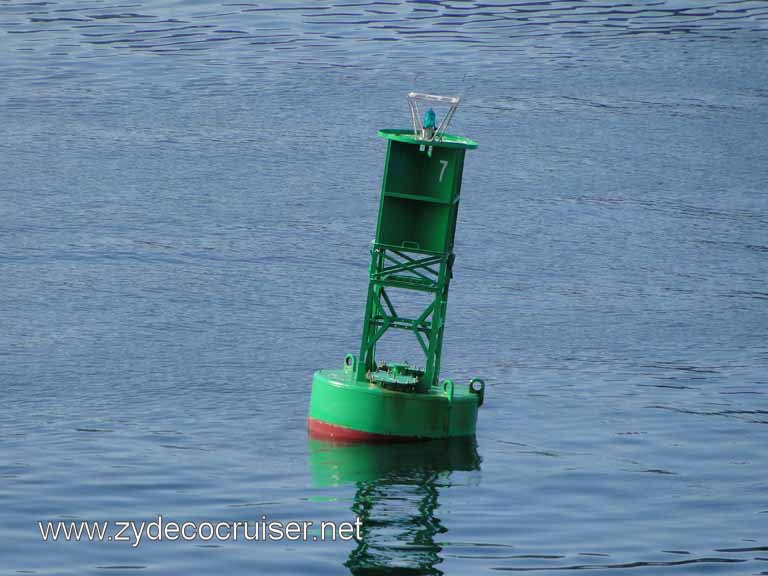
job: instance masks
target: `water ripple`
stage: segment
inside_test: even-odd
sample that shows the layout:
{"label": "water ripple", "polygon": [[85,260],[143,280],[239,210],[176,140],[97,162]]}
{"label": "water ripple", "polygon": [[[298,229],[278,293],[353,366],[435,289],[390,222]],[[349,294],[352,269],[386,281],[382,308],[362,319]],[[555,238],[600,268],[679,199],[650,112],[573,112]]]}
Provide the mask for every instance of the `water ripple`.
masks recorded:
{"label": "water ripple", "polygon": [[[88,46],[104,46],[136,53],[183,53],[193,51],[222,51],[227,44],[229,50],[252,52],[255,45],[263,49],[256,54],[263,58],[275,57],[274,51],[291,42],[299,52],[312,56],[331,48],[343,50],[331,58],[347,60],[349,51],[355,51],[359,58],[393,42],[403,43],[403,54],[432,45],[437,49],[464,43],[475,47],[461,52],[461,58],[490,58],[489,48],[496,52],[520,48],[520,42],[536,41],[536,50],[551,58],[546,49],[574,41],[592,43],[616,41],[624,36],[686,37],[768,32],[768,8],[764,3],[751,1],[701,3],[666,0],[643,6],[625,2],[542,1],[538,2],[419,2],[283,3],[276,5],[257,3],[203,3],[183,11],[172,10],[161,0],[107,6],[83,5],[62,1],[28,4],[0,5],[0,30],[9,36],[11,50],[41,52],[50,57],[105,57],[109,54],[94,54]],[[179,30],[190,29],[194,21],[199,31],[184,42],[167,42],[170,29],[156,24],[180,24]],[[100,35],[99,42],[88,39]],[[318,44],[318,34],[325,40]]]}

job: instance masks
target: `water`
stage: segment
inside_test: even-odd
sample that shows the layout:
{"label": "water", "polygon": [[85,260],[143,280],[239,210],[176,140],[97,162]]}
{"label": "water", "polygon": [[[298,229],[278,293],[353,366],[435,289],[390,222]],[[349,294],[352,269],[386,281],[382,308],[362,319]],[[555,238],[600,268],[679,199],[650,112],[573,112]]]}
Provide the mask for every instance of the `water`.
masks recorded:
{"label": "water", "polygon": [[[731,1],[350,2],[264,3],[93,0],[0,3],[0,574],[282,574],[487,574],[509,571],[656,574],[768,574],[768,200],[768,3]],[[442,373],[461,381],[479,374],[489,383],[475,444],[411,447],[338,447],[307,441],[305,423],[312,370],[340,366],[345,353],[357,349],[384,149],[374,130],[408,123],[404,93],[411,89],[466,95],[453,129],[481,143],[467,158]],[[158,515],[178,520],[365,520],[365,540],[356,542],[243,542],[43,543],[35,523],[46,519],[151,520]],[[414,350],[414,341],[396,342],[393,360]]]}

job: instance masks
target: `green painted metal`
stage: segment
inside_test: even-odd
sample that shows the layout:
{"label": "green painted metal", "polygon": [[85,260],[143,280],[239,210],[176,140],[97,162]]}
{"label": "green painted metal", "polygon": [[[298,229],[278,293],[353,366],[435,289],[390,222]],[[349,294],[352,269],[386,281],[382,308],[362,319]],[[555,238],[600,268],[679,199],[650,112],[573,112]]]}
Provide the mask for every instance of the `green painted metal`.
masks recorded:
{"label": "green painted metal", "polygon": [[[466,138],[445,133],[431,142],[415,137],[413,129],[380,130],[378,135],[387,139],[387,152],[376,233],[372,246],[367,297],[359,357],[347,355],[343,370],[322,370],[315,373],[310,404],[310,422],[318,422],[370,434],[401,437],[440,438],[474,435],[478,407],[483,403],[484,383],[478,379],[463,387],[454,386],[453,381],[439,381],[441,356],[449,287],[454,259],[453,248],[466,149],[476,148],[478,144]],[[376,344],[390,330],[406,330],[413,333],[425,357],[424,368],[420,369],[401,363],[377,363]],[[429,295],[429,302],[419,315],[405,316],[399,313],[393,292],[416,291]]]}
{"label": "green painted metal", "polygon": [[343,428],[376,435],[411,438],[441,438],[474,435],[478,408],[481,402],[481,394],[472,391],[471,387],[456,387],[450,379],[426,393],[417,393],[386,388],[376,383],[357,379],[352,370],[322,370],[315,372],[310,403],[310,418]]}
{"label": "green painted metal", "polygon": [[[416,377],[415,391],[423,393],[438,383],[439,379],[443,333],[449,286],[454,258],[453,247],[464,163],[465,149],[478,146],[469,139],[445,134],[440,141],[426,145],[408,130],[383,130],[378,133],[388,141],[376,236],[371,251],[368,292],[357,374],[358,380],[377,379],[376,344],[389,329],[405,329],[413,332],[426,358],[424,372]],[[420,315],[414,318],[399,315],[387,288],[415,290],[432,294],[432,299]]]}

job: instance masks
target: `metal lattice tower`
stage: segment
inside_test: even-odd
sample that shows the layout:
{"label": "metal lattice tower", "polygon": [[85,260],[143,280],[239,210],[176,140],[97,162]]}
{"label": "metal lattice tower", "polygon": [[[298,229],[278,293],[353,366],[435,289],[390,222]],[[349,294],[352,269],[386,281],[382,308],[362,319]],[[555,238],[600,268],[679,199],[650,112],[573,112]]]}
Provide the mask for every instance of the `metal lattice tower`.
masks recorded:
{"label": "metal lattice tower", "polygon": [[[356,377],[400,389],[413,389],[421,393],[438,384],[447,301],[454,257],[453,248],[466,144],[452,141],[444,133],[459,103],[459,98],[410,93],[408,97],[413,125],[413,138],[399,139],[396,131],[380,131],[381,135],[388,138],[388,144],[376,236],[372,247],[367,300]],[[425,356],[424,372],[399,364],[376,366],[376,343],[389,329],[401,329],[413,332]],[[432,294],[431,301],[418,317],[400,316],[388,288],[420,291]],[[428,135],[418,123],[422,110],[419,103],[444,104],[450,106],[441,123]],[[423,143],[414,145],[414,138]]]}

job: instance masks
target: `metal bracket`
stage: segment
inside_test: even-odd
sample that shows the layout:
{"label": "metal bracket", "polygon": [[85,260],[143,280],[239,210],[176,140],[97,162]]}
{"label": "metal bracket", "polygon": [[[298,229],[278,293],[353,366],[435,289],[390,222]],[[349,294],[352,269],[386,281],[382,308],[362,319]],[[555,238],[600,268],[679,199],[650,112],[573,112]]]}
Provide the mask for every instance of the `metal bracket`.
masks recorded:
{"label": "metal bracket", "polygon": [[[414,92],[410,92],[407,97],[411,114],[414,136],[419,139],[427,142],[431,142],[435,141],[440,142],[452,119],[461,100],[459,96],[441,96]],[[422,107],[429,107],[438,104],[449,107],[447,111],[438,125],[434,130],[427,130],[422,125],[423,111]]]}

